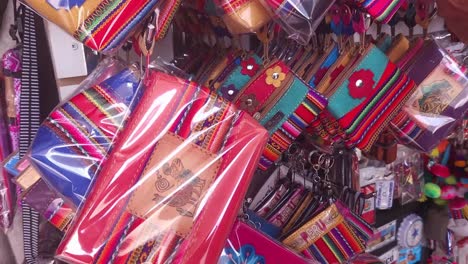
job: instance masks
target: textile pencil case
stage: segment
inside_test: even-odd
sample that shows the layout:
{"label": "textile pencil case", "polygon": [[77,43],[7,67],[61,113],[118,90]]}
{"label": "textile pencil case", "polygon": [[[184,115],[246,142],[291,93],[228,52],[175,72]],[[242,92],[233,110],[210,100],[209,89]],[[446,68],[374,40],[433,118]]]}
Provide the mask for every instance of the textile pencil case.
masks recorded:
{"label": "textile pencil case", "polygon": [[239,111],[230,103],[195,83],[157,72],[150,72],[145,81],[145,92],[109,157],[105,162],[85,202],[57,251],[57,257],[65,261],[78,263],[198,263],[202,259],[209,263],[216,263],[229,235],[268,136],[267,132],[251,117]]}
{"label": "textile pencil case", "polygon": [[377,20],[377,21],[385,24],[389,22],[395,14],[405,1],[406,0],[353,0],[357,5],[367,11],[371,15],[373,19]]}
{"label": "textile pencil case", "polygon": [[26,4],[42,16],[60,27],[90,48],[99,51],[110,51],[120,46],[126,39],[130,37],[139,26],[157,8],[158,13],[155,38],[159,39],[163,37],[181,0],[71,0],[67,1],[57,0],[21,0]]}
{"label": "textile pencil case", "polygon": [[333,117],[337,119],[339,124],[346,134],[346,145],[349,147],[358,147],[367,153],[380,134],[382,132],[408,99],[416,87],[415,83],[393,63],[389,61],[385,54],[373,45],[371,43],[355,62],[348,67],[348,68],[329,89],[330,94],[329,99],[328,110]]}
{"label": "textile pencil case", "polygon": [[99,84],[86,89],[74,96],[70,100],[59,106],[50,114],[39,128],[35,138],[31,145],[30,160],[40,174],[41,178],[67,199],[77,208],[82,202],[88,189],[102,162],[107,156],[118,134],[124,126],[128,116],[138,102],[142,92],[140,85],[139,73],[136,68],[128,68]]}

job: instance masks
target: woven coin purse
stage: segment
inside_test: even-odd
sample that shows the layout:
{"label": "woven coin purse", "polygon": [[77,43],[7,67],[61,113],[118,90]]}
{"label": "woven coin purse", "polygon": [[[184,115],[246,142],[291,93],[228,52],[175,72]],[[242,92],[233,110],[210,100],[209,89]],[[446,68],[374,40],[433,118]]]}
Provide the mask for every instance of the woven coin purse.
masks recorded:
{"label": "woven coin purse", "polygon": [[139,26],[152,13],[157,10],[158,16],[156,20],[156,28],[155,39],[157,40],[162,38],[166,32],[175,12],[180,4],[181,0],[71,0],[67,1],[55,0],[23,0],[23,2],[45,18],[60,27],[90,48],[99,51],[107,52],[119,47]]}
{"label": "woven coin purse", "polygon": [[245,111],[254,117],[263,126],[267,129],[270,135],[270,139],[265,149],[264,155],[261,157],[259,169],[265,170],[278,160],[281,154],[288,149],[294,141],[312,122],[322,110],[326,108],[327,104],[327,99],[311,88],[295,75],[284,62],[280,60],[276,60],[271,62],[254,76],[245,86],[242,90],[237,93],[233,101],[240,109]]}

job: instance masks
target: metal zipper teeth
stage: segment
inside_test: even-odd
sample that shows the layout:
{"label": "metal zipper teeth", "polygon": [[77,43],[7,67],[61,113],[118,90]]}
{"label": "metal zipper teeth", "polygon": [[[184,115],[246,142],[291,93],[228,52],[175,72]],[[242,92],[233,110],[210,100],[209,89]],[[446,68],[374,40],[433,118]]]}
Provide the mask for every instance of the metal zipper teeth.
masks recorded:
{"label": "metal zipper teeth", "polygon": [[[262,109],[256,113],[261,113],[257,120],[262,120],[268,113],[278,102],[281,99],[291,86],[294,80],[294,75],[290,73],[288,73],[287,79],[285,80],[286,84],[282,86],[280,91],[272,98],[272,97],[269,98]],[[276,88],[279,89],[281,88]]]}
{"label": "metal zipper teeth", "polygon": [[[309,83],[317,71],[323,63],[328,57],[335,47],[336,45],[336,43],[332,43],[334,44],[330,46],[319,60],[315,62],[314,66],[306,73],[304,73],[305,79],[306,82]],[[313,76],[308,76],[311,75]]]}
{"label": "metal zipper teeth", "polygon": [[318,55],[317,51],[314,51],[302,61],[296,72],[298,76],[299,76],[303,79],[304,79],[305,71],[308,65],[315,64],[315,63],[317,59]]}
{"label": "metal zipper teeth", "polygon": [[350,75],[354,72],[355,66],[359,65],[366,57],[371,50],[373,46],[374,45],[369,45],[361,56],[356,62],[352,63],[344,70],[342,75],[341,76],[333,86],[332,84],[325,95],[327,97],[329,97],[333,95],[339,87],[344,81],[344,80],[349,78]]}

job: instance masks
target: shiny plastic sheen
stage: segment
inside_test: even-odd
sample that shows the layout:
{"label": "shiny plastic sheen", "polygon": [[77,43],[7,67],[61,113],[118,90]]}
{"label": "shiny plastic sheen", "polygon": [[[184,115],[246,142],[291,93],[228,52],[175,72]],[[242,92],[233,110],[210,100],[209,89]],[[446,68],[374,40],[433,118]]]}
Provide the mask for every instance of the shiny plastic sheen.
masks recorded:
{"label": "shiny plastic sheen", "polygon": [[255,120],[209,90],[194,83],[158,72],[151,72],[145,81],[145,92],[109,157],[105,162],[86,200],[80,209],[74,222],[57,250],[57,257],[67,263],[216,263],[228,237],[269,134]]}

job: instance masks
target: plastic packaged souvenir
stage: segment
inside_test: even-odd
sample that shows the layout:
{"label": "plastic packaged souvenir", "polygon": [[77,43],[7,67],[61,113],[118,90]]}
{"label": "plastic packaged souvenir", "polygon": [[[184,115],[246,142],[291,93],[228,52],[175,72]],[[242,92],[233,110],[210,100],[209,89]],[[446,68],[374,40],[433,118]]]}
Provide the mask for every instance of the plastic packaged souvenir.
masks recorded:
{"label": "plastic packaged souvenir", "polygon": [[10,49],[3,55],[2,60],[3,73],[5,76],[5,90],[6,112],[7,122],[11,144],[12,151],[18,150],[19,142],[19,122],[20,118],[19,111],[19,101],[21,89],[21,72],[20,49]]}
{"label": "plastic packaged souvenir", "polygon": [[272,11],[274,15],[273,17],[282,27],[288,34],[288,38],[296,40],[299,43],[304,45],[308,43],[311,38],[314,34],[316,29],[327,13],[330,7],[334,4],[335,0],[262,0]]}
{"label": "plastic packaged souvenir", "polygon": [[154,25],[153,34],[156,40],[161,39],[165,34],[169,26],[173,16],[179,5],[181,0],[69,0],[65,1],[59,0],[21,0],[27,5],[37,12],[40,15],[57,25],[83,43],[87,46],[94,50],[106,52],[114,49],[123,44],[146,19],[153,14],[151,21]]}
{"label": "plastic packaged souvenir", "polygon": [[[11,172],[15,177],[15,182],[22,191],[21,200],[30,206],[54,226],[61,231],[65,230],[72,219],[76,210],[76,205],[63,197],[55,188],[51,188],[42,178],[40,173],[46,170],[39,170],[35,167],[31,165],[29,159],[18,159],[11,158],[8,164],[8,168],[13,168],[17,171]],[[101,83],[115,75],[119,74],[125,67],[122,61],[112,58],[105,58],[96,68],[80,85],[77,89],[78,93],[93,86]],[[70,97],[65,101],[73,101],[76,94]],[[53,147],[58,148],[63,147],[63,142]]]}
{"label": "plastic packaged souvenir", "polygon": [[54,109],[39,128],[35,138],[31,145],[30,160],[45,181],[61,194],[77,208],[83,200],[90,184],[111,149],[118,134],[124,126],[128,116],[138,102],[142,93],[139,68],[131,67],[123,70],[104,81],[80,92],[61,105]]}
{"label": "plastic packaged souvenir", "polygon": [[109,157],[104,163],[85,201],[56,253],[60,260],[73,263],[201,263],[217,263],[219,257],[236,218],[249,184],[269,135],[254,119],[214,93],[192,82],[159,72],[150,71],[145,81],[145,92],[123,131],[120,135]]}
{"label": "plastic packaged souvenir", "polygon": [[214,0],[215,4],[218,6],[218,10],[221,10],[222,14],[220,14],[224,21],[227,27],[232,34],[240,34],[257,32],[271,20],[271,16],[269,12],[263,5],[260,0]]}
{"label": "plastic packaged souvenir", "polygon": [[417,149],[428,153],[453,131],[458,121],[462,119],[468,109],[468,80],[466,77],[466,68],[462,66],[456,61],[442,48],[434,41],[430,39],[421,50],[408,69],[408,76],[414,80],[419,86],[398,114],[392,121],[390,127],[393,132],[400,143]]}

